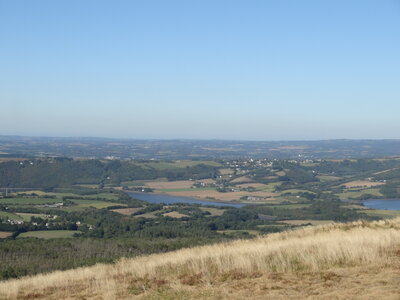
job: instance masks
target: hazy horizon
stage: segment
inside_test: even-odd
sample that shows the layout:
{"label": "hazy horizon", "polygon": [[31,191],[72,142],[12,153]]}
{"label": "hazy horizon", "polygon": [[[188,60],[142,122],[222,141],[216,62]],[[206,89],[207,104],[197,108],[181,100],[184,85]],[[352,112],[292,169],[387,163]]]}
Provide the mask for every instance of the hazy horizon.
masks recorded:
{"label": "hazy horizon", "polygon": [[4,1],[0,3],[0,95],[2,111],[0,135],[71,137],[99,137],[141,139],[176,139],[282,141],[349,139],[399,139],[400,77],[400,2],[395,0],[379,1],[219,1],[202,1],[195,3],[180,1],[56,1],[41,0],[37,1]]}
{"label": "hazy horizon", "polygon": [[126,140],[131,140],[133,141],[137,140],[160,141],[209,141],[244,142],[305,142],[344,141],[396,141],[400,140],[400,138],[387,138],[389,139],[381,138],[376,139],[372,138],[364,138],[366,139],[358,138],[342,138],[320,139],[257,139],[235,139],[213,138],[140,138],[120,137],[98,136],[67,136],[69,135],[61,136],[32,135],[8,135],[0,134],[0,137],[32,138],[55,139],[93,139]]}

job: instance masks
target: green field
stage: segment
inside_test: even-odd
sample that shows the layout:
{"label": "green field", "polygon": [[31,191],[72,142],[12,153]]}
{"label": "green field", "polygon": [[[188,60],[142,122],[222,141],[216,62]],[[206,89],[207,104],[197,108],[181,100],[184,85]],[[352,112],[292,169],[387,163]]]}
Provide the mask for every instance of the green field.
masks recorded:
{"label": "green field", "polygon": [[32,216],[33,217],[39,217],[43,219],[48,219],[47,215],[43,214],[27,213],[17,213],[15,214],[22,218],[25,222],[30,222]]}
{"label": "green field", "polygon": [[[103,198],[111,200],[115,200],[118,199],[118,194],[114,193],[107,193],[107,192],[91,194],[87,195],[83,195],[75,193],[67,192],[45,192],[36,190],[32,190],[32,191],[19,192],[18,194],[26,194],[28,198],[26,198],[27,199],[45,199],[47,198],[39,198],[42,196],[53,196],[57,197],[53,199],[50,198],[46,200],[60,202],[60,200],[64,197],[72,197],[93,198]],[[40,196],[37,198],[33,197],[29,197],[32,192]],[[3,200],[8,200],[6,199],[0,199],[0,201]],[[15,199],[19,199],[18,197],[16,198],[12,198]],[[19,198],[25,199],[22,197]]]}
{"label": "green field", "polygon": [[134,181],[125,181],[121,182],[121,186],[134,187],[138,187],[143,186],[146,184],[142,181],[138,181],[132,180]]}
{"label": "green field", "polygon": [[271,205],[271,207],[279,208],[284,209],[296,209],[308,207],[312,204],[282,204],[280,205]]}
{"label": "green field", "polygon": [[268,192],[275,192],[275,188],[280,185],[281,185],[281,182],[275,182],[267,184],[265,186],[258,188],[256,188],[256,190]]}
{"label": "green field", "polygon": [[343,178],[335,176],[327,175],[320,175],[316,177],[322,181],[334,181],[342,179]]}
{"label": "green field", "polygon": [[34,231],[21,233],[18,237],[19,238],[27,238],[31,237],[38,238],[46,239],[59,238],[72,238],[75,233],[80,233],[80,231],[62,230],[49,230],[47,231]]}
{"label": "green field", "polygon": [[4,220],[8,219],[7,218],[18,221],[22,221],[24,220],[23,217],[20,216],[14,213],[12,213],[4,211],[0,211],[0,218]]}
{"label": "green field", "polygon": [[382,197],[383,196],[380,192],[378,188],[368,188],[360,190],[360,189],[352,191],[348,191],[338,194],[337,194],[341,200],[344,200],[352,198],[356,198],[360,197],[365,194],[370,194],[378,197]]}
{"label": "green field", "polygon": [[374,210],[370,209],[372,210],[363,210],[362,212],[370,216],[380,217],[385,218],[393,218],[400,217],[400,210]]}
{"label": "green field", "polygon": [[199,207],[202,211],[206,211],[210,213],[210,216],[220,216],[224,213],[225,209],[216,208],[210,207]]}
{"label": "green field", "polygon": [[0,204],[13,205],[36,205],[51,204],[61,202],[62,200],[58,198],[53,198],[55,199],[49,198],[34,198],[36,197],[28,198],[21,197],[19,198],[1,198],[0,200]]}
{"label": "green field", "polygon": [[126,204],[120,203],[109,202],[98,200],[84,200],[78,199],[80,200],[71,199],[72,202],[76,204],[77,205],[65,207],[61,208],[64,210],[78,210],[90,207],[93,207],[99,209],[105,208],[113,206],[126,206]]}

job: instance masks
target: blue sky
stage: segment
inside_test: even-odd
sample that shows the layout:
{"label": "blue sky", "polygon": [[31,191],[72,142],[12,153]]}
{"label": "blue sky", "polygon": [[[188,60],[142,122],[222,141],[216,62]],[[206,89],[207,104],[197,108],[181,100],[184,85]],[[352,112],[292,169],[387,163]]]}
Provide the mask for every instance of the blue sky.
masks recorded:
{"label": "blue sky", "polygon": [[137,138],[178,138],[268,140],[355,138],[400,138],[400,1],[389,0],[275,1],[214,1],[130,1],[72,0],[56,1],[28,0],[22,1],[0,0],[0,134],[43,136],[91,136]]}

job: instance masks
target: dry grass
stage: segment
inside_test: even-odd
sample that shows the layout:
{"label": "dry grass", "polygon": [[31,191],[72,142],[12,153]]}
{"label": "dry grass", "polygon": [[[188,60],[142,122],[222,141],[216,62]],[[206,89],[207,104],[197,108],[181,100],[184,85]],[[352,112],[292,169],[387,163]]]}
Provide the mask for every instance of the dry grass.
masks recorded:
{"label": "dry grass", "polygon": [[343,184],[346,188],[363,187],[373,187],[378,186],[386,184],[382,182],[373,182],[365,180],[360,180],[358,181],[353,181]]}
{"label": "dry grass", "polygon": [[184,181],[174,181],[168,182],[156,181],[146,182],[146,186],[147,186],[154,189],[184,189],[191,188],[194,183],[193,181],[186,180]]}
{"label": "dry grass", "polygon": [[328,175],[318,175],[320,176],[315,176],[322,181],[334,181],[339,180],[342,178],[340,177]]}
{"label": "dry grass", "polygon": [[2,238],[6,238],[12,235],[14,233],[12,232],[8,232],[0,231],[0,240]]}
{"label": "dry grass", "polygon": [[188,217],[188,215],[183,214],[176,211],[172,211],[172,212],[162,214],[164,215],[162,216],[175,218],[179,219],[183,217]]}
{"label": "dry grass", "polygon": [[270,192],[258,191],[260,192],[248,192],[244,191],[232,192],[227,192],[223,193],[215,190],[204,190],[195,189],[187,191],[176,191],[166,192],[166,194],[177,196],[188,197],[199,198],[204,199],[211,198],[216,200],[225,201],[239,201],[242,196],[251,196],[263,198],[269,198],[280,195],[279,194]]}
{"label": "dry grass", "polygon": [[231,181],[233,183],[242,183],[250,182],[254,181],[250,178],[246,176],[242,176],[240,177],[239,177]]}
{"label": "dry grass", "polygon": [[229,168],[225,168],[223,169],[219,169],[220,174],[223,175],[230,175],[234,173],[234,170]]}
{"label": "dry grass", "polygon": [[[5,158],[0,158],[0,164],[1,162],[16,161],[25,161],[29,159],[25,158],[11,157],[3,157]],[[1,154],[7,154],[3,152],[4,153],[0,153]]]}
{"label": "dry grass", "polygon": [[360,222],[345,224],[331,224],[275,234],[250,240],[243,240],[141,257],[134,259],[124,259],[113,265],[99,265],[67,271],[59,272],[0,283],[0,298],[11,299],[32,299],[36,298],[53,299],[240,299],[248,298],[250,294],[252,299],[384,299],[399,299],[400,269],[399,257],[400,249],[400,219],[372,222]]}

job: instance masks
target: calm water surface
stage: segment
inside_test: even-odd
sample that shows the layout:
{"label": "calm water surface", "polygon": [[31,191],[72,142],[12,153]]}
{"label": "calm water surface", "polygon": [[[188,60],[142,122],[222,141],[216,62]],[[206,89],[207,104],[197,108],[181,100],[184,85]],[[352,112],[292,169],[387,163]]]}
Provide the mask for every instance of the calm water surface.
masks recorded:
{"label": "calm water surface", "polygon": [[141,200],[151,203],[159,203],[172,204],[176,203],[197,204],[203,205],[220,206],[227,206],[239,208],[244,206],[244,204],[239,204],[220,202],[215,202],[199,200],[194,198],[186,197],[182,197],[150,193],[128,192],[129,196]]}
{"label": "calm water surface", "polygon": [[400,210],[400,199],[394,199],[378,200],[370,199],[372,200],[367,200],[362,203],[369,208],[373,209],[386,210]]}

